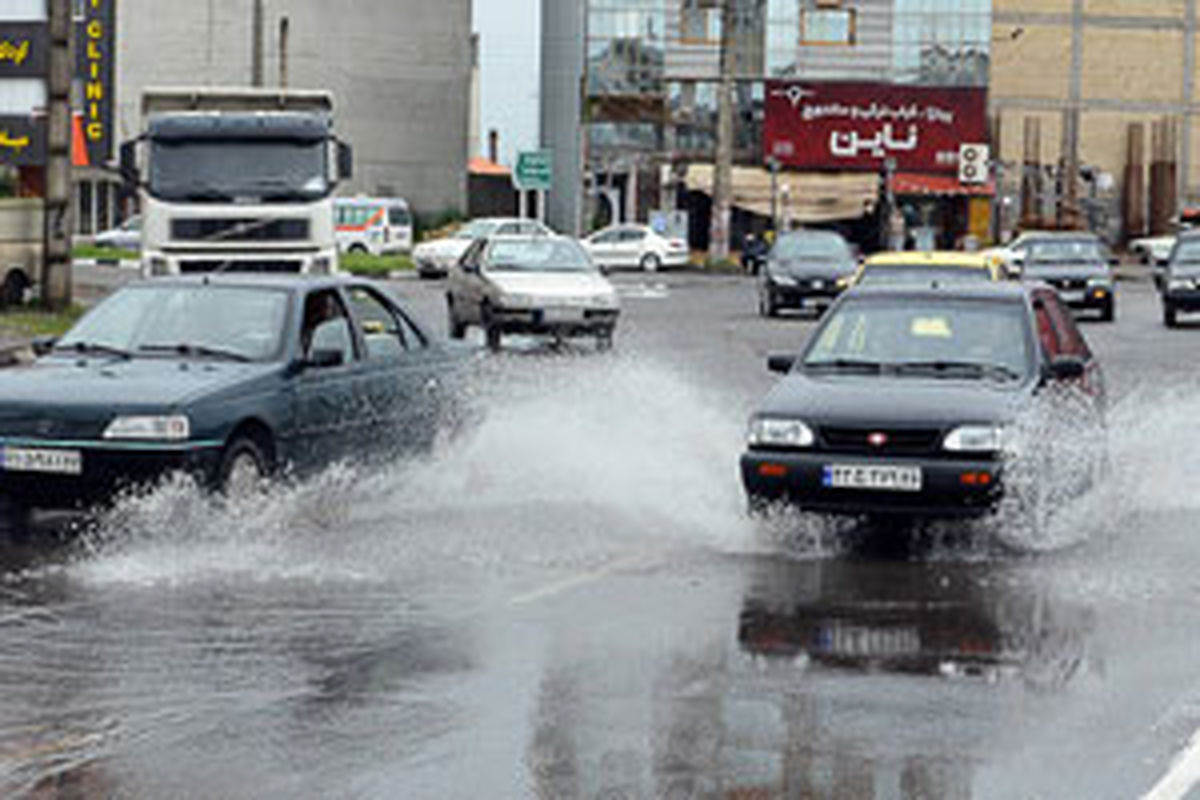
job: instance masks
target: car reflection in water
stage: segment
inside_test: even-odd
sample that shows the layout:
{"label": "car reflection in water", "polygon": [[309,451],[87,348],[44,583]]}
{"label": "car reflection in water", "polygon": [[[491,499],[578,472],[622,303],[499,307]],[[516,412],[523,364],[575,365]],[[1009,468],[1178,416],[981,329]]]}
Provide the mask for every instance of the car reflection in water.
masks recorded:
{"label": "car reflection in water", "polygon": [[745,599],[739,621],[738,640],[743,651],[771,659],[806,659],[810,666],[950,678],[976,678],[990,681],[1015,679],[1036,690],[1056,690],[1068,684],[1088,662],[1087,638],[1093,626],[1089,611],[1061,603],[1043,588],[1031,587],[1018,575],[997,574],[994,567],[983,565],[943,565],[832,561],[813,563],[774,565],[761,569]]}

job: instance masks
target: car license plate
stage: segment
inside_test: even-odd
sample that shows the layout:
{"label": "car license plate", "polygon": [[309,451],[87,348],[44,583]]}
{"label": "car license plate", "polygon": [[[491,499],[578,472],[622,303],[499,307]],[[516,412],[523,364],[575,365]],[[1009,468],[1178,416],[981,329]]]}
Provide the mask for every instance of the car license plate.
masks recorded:
{"label": "car license plate", "polygon": [[82,452],[75,450],[43,449],[4,447],[0,449],[0,468],[6,471],[72,475],[81,475],[83,471]]}
{"label": "car license plate", "polygon": [[1084,301],[1085,293],[1082,291],[1074,290],[1072,291],[1062,291],[1059,293],[1062,301],[1066,303],[1076,303]]}
{"label": "car license plate", "polygon": [[838,624],[820,627],[817,637],[817,651],[826,655],[857,657],[889,657],[915,655],[921,653],[921,638],[916,628],[909,627],[893,628],[879,628]]}
{"label": "car license plate", "polygon": [[900,492],[920,492],[923,487],[923,471],[918,467],[851,465],[831,465],[824,468],[824,484],[826,488]]}
{"label": "car license plate", "polygon": [[582,309],[567,308],[552,308],[544,310],[543,318],[546,323],[569,323],[580,322],[583,318],[583,313]]}

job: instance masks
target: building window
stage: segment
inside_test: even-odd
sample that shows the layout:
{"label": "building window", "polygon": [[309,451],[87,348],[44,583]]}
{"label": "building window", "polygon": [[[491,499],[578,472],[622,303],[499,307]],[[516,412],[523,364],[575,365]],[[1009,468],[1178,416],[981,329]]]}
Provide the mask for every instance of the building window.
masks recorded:
{"label": "building window", "polygon": [[801,45],[832,45],[847,46],[854,45],[856,40],[856,10],[835,8],[804,9],[801,16],[801,24],[800,41]]}
{"label": "building window", "polygon": [[686,44],[719,44],[721,37],[720,7],[716,0],[682,0],[680,21],[681,41]]}

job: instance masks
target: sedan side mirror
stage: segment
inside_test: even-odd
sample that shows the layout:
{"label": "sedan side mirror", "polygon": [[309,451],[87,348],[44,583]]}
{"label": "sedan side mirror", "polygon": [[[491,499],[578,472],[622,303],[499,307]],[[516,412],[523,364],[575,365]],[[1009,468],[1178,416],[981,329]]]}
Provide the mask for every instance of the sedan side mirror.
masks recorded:
{"label": "sedan side mirror", "polygon": [[40,358],[51,353],[58,342],[58,338],[51,336],[41,336],[33,339],[30,346],[34,355]]}
{"label": "sedan side mirror", "polygon": [[304,361],[305,368],[310,368],[321,369],[341,366],[344,362],[344,355],[342,351],[337,349],[315,349]]}
{"label": "sedan side mirror", "polygon": [[769,356],[767,362],[769,371],[780,374],[788,374],[794,369],[798,359],[795,355],[774,354]]}
{"label": "sedan side mirror", "polygon": [[1083,379],[1086,373],[1087,365],[1084,359],[1074,356],[1061,356],[1054,358],[1047,367],[1045,373],[1047,380],[1059,382]]}

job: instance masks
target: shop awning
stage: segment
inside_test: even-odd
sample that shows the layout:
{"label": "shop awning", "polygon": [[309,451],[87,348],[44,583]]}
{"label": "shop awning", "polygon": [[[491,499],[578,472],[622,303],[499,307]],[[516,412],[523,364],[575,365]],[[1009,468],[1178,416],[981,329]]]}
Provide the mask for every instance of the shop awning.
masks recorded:
{"label": "shop awning", "polygon": [[942,175],[900,172],[894,175],[892,181],[892,190],[895,195],[954,196],[993,196],[995,191],[994,182],[975,185],[961,184],[955,175]]}
{"label": "shop awning", "polygon": [[[778,175],[778,210],[781,215],[788,214],[793,221],[809,224],[858,219],[874,213],[879,195],[879,176],[872,173],[801,173],[785,172]],[[765,168],[735,167],[733,173],[733,204],[741,209],[763,216],[770,216],[772,208],[771,187],[771,173]],[[688,189],[712,195],[713,166],[706,164],[689,165],[684,181]],[[669,180],[670,170],[668,165],[664,170],[664,180]]]}

